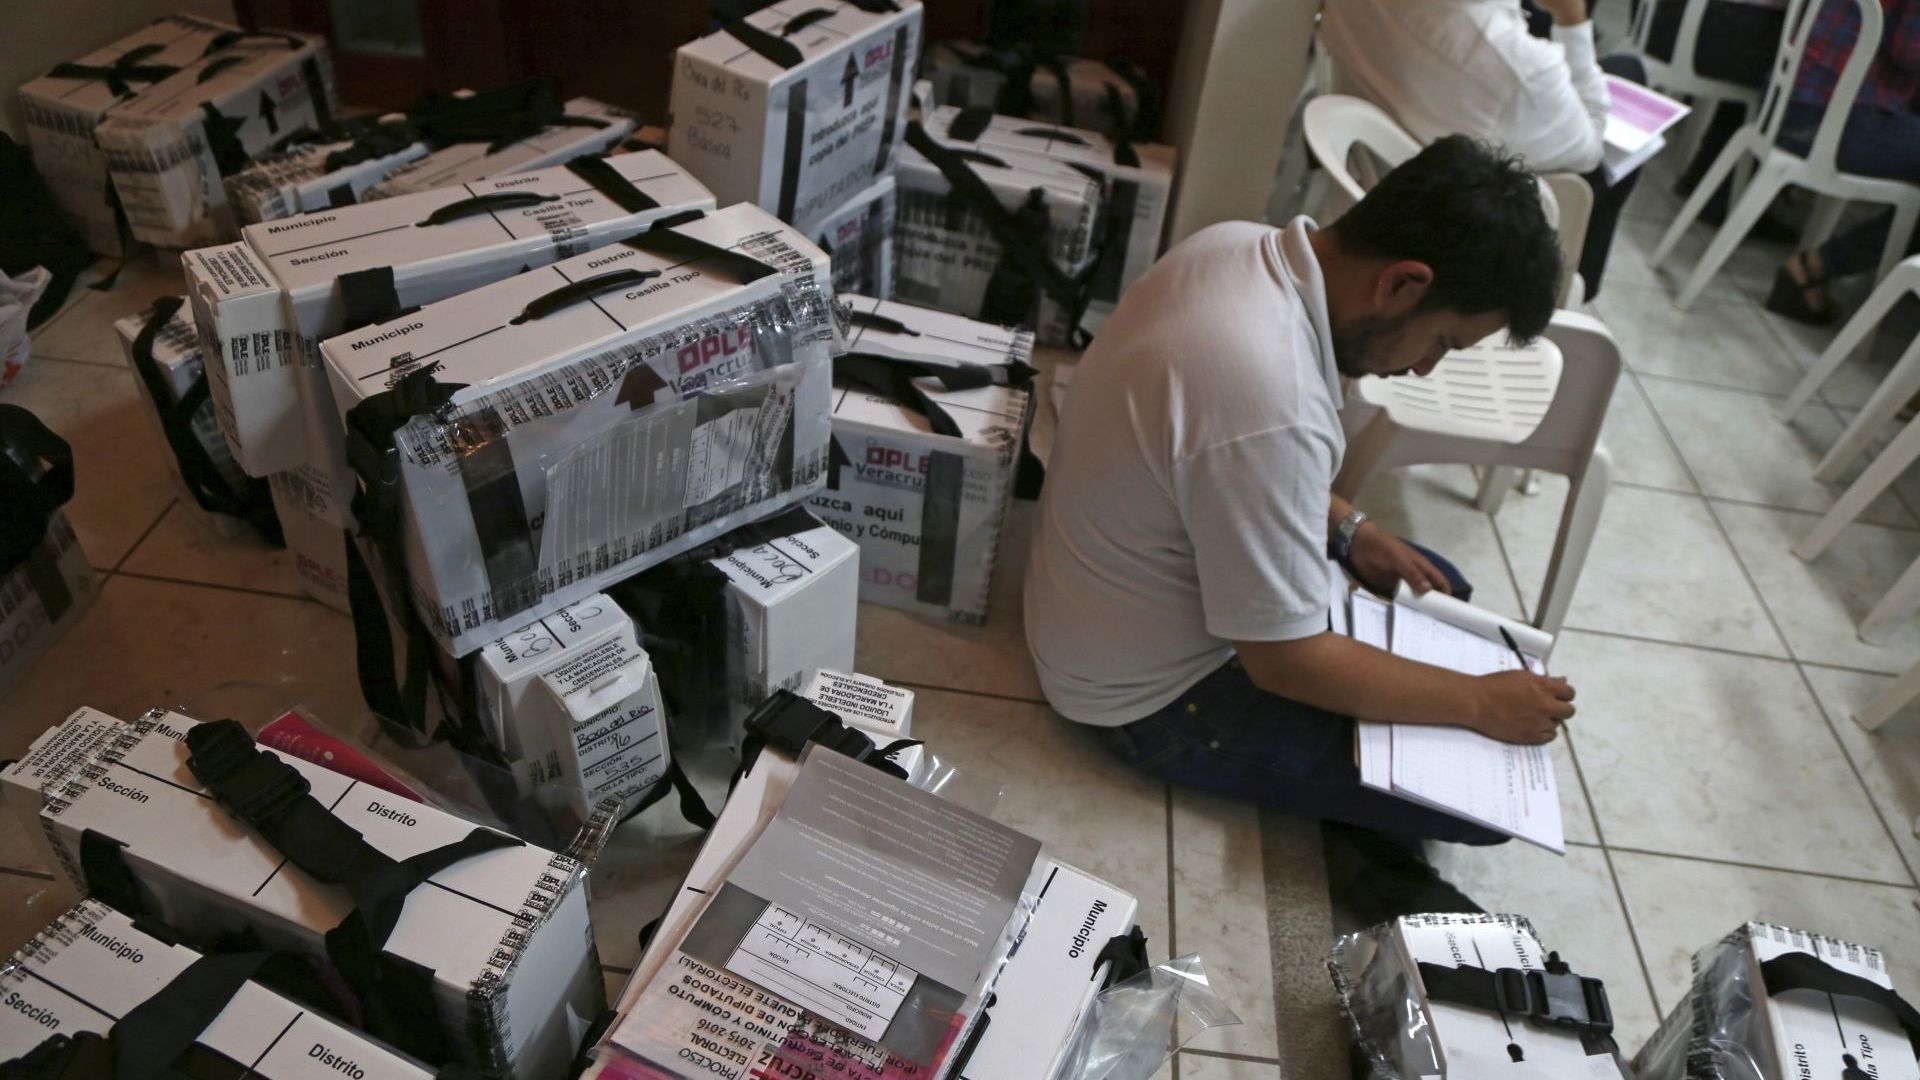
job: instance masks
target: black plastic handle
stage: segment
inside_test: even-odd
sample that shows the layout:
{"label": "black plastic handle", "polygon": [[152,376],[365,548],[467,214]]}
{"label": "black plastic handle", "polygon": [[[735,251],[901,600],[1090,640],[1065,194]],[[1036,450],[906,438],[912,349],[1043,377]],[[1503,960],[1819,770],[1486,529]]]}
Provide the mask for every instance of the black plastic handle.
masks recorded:
{"label": "black plastic handle", "polygon": [[1067,130],[1058,128],[1025,128],[1016,130],[1016,134],[1027,137],[1051,139],[1050,140],[1084,147],[1091,145],[1087,140]]}
{"label": "black plastic handle", "polygon": [[201,69],[196,79],[196,83],[205,83],[222,72],[245,62],[246,57],[234,56],[228,56],[213,61]]}
{"label": "black plastic handle", "polygon": [[493,193],[469,198],[445,205],[417,223],[417,227],[428,227],[498,210],[524,208],[559,199],[557,195],[549,195],[531,191]]}
{"label": "black plastic handle", "polygon": [[954,157],[973,162],[1003,168],[1010,167],[1004,160],[976,150],[957,148],[951,148],[950,152]]}
{"label": "black plastic handle", "polygon": [[288,33],[265,31],[249,31],[235,30],[220,34],[211,39],[202,53],[202,57],[214,54],[242,41],[251,39],[258,40],[277,41],[284,47],[290,49],[298,49],[304,44],[303,40],[295,35]]}
{"label": "black plastic handle", "polygon": [[910,336],[922,336],[921,332],[912,329],[899,320],[874,312],[854,310],[849,320],[852,325],[881,332],[900,334]]}
{"label": "black plastic handle", "polygon": [[536,298],[526,305],[521,314],[509,320],[510,325],[517,325],[536,320],[602,293],[637,284],[662,276],[662,271],[627,268],[610,272],[574,282]]}
{"label": "black plastic handle", "polygon": [[814,8],[795,16],[784,25],[781,32],[783,36],[790,36],[814,24],[832,17],[834,13],[833,9],[827,8]]}

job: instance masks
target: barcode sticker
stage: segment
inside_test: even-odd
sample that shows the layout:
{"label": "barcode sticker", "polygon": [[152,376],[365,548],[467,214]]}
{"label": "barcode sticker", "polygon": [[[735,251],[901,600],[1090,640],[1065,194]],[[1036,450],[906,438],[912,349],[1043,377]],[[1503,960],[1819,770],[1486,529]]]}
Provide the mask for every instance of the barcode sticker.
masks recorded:
{"label": "barcode sticker", "polygon": [[745,478],[748,463],[754,447],[755,423],[762,410],[757,407],[731,410],[720,418],[695,426],[690,443],[686,500],[688,506],[704,503],[735,486]]}

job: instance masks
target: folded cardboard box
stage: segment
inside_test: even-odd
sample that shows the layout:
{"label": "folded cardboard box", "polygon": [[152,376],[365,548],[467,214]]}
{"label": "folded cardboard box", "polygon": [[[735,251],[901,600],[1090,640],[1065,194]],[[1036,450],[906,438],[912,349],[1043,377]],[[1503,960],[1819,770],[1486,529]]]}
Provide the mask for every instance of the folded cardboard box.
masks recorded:
{"label": "folded cardboard box", "polygon": [[20,102],[35,166],[59,203],[81,230],[91,251],[111,256],[126,254],[129,247],[124,219],[118,210],[105,155],[95,137],[95,130],[111,107],[143,95],[185,67],[201,60],[218,37],[239,33],[238,27],[196,16],[179,14],[161,17],[117,41],[59,65],[19,87]]}
{"label": "folded cardboard box", "polygon": [[164,247],[187,248],[231,239],[238,227],[226,198],[224,178],[241,172],[251,160],[267,152],[280,135],[302,128],[329,125],[339,102],[328,57],[321,39],[292,34],[250,32],[138,96],[111,108],[95,132],[135,238]]}
{"label": "folded cardboard box", "polygon": [[377,200],[443,188],[560,165],[579,157],[608,153],[636,129],[636,120],[626,111],[591,98],[581,97],[566,101],[560,122],[504,144],[489,142],[464,142],[438,148],[399,168],[365,191],[364,198]]}
{"label": "folded cardboard box", "polygon": [[1075,296],[1084,291],[1084,279],[1097,253],[1094,244],[1102,201],[1101,184],[1070,165],[1035,152],[994,148],[990,151],[953,152],[953,167],[972,174],[978,183],[956,187],[936,163],[911,145],[904,149],[896,178],[899,189],[894,251],[897,298],[907,302],[988,321],[1034,328],[1042,344],[1073,345],[1076,313],[1071,298],[1049,288],[1037,268],[1023,264],[1003,244],[988,222],[989,204],[1012,216],[1021,234],[1041,238],[1032,256],[1050,261],[1056,280],[1068,282]]}
{"label": "folded cardboard box", "polygon": [[228,200],[241,226],[359,203],[369,189],[403,166],[427,156],[432,148],[398,115],[337,133],[347,137],[316,140],[264,156],[225,181]]}
{"label": "folded cardboard box", "polygon": [[45,652],[83,615],[97,591],[95,576],[72,528],[64,514],[56,511],[52,516],[45,536],[20,565],[0,572],[0,692],[25,675]]}
{"label": "folded cardboard box", "polygon": [[[219,535],[234,536],[242,526],[234,518],[210,511],[182,474],[182,459],[189,454],[211,470],[226,492],[238,497],[250,489],[250,480],[235,461],[216,419],[213,402],[204,384],[203,350],[188,306],[182,297],[161,297],[147,311],[115,321],[114,325],[141,397],[145,400],[148,425],[161,444],[169,447],[169,466],[187,508]],[[168,434],[161,413],[181,410],[183,399],[198,400],[184,420],[194,447],[176,446]]]}
{"label": "folded cardboard box", "polygon": [[1095,333],[1125,289],[1148,269],[1159,255],[1174,178],[1177,152],[1172,146],[1113,140],[1095,131],[1053,125],[972,110],[939,107],[925,121],[926,131],[942,144],[960,150],[990,154],[1005,150],[1033,152],[1099,179],[1103,200],[1095,244],[1095,267],[1087,283],[1087,306],[1081,326]]}
{"label": "folded cardboard box", "polygon": [[[135,904],[194,941],[245,931],[263,946],[323,960],[328,954],[322,939],[355,909],[346,888],[319,883],[211,796],[190,766],[186,740],[196,720],[160,709],[120,725],[88,708],[42,736],[0,779],[7,807],[50,845],[66,875],[80,888],[99,887],[103,865],[123,869]],[[438,1018],[447,1051],[486,1074],[528,1079],[561,1074],[575,1053],[579,1021],[599,1011],[603,990],[592,943],[583,866],[567,856],[500,837],[502,844],[458,859],[404,895],[392,930],[375,961],[429,974],[417,990],[432,999],[413,1004]],[[402,860],[473,838],[475,827],[430,805],[407,801],[319,766],[259,750],[294,770],[312,798],[346,829],[331,841],[353,835],[384,857]]]}
{"label": "folded cardboard box", "polygon": [[820,6],[790,0],[765,6],[741,19],[723,20],[722,29],[680,47],[675,58],[668,151],[712,188],[722,203],[753,202],[811,236],[821,221],[891,171],[898,156],[924,16],[919,0]]}
{"label": "folded cardboard box", "polygon": [[816,244],[832,258],[833,280],[836,292],[885,297],[893,294],[893,237],[897,207],[897,187],[892,175],[887,175],[825,217],[811,234]]}
{"label": "folded cardboard box", "polygon": [[116,1032],[110,1049],[86,1036],[108,1036],[129,1014],[146,1007],[140,1019],[151,1022],[153,1010],[170,1010],[164,1015],[189,1016],[202,1009],[214,1015],[192,1039],[174,1061],[151,1061],[155,1074],[250,1077],[266,1080],[312,1080],[341,1075],[356,1080],[430,1080],[436,1074],[423,1064],[252,979],[241,982],[225,1002],[205,1000],[210,988],[230,985],[203,966],[183,979],[204,958],[188,946],[163,938],[99,900],[89,898],[58,917],[0,968],[0,1061],[16,1061],[38,1051],[69,1063],[64,1071],[29,1075],[110,1076],[115,1062],[160,1048],[142,1040],[154,1038],[155,1022],[141,1023],[142,1032]]}
{"label": "folded cardboard box", "polygon": [[[983,623],[1022,444],[1034,409],[1028,388],[1033,335],[936,311],[861,297],[847,297],[853,312],[848,357],[836,362],[832,452],[825,489],[808,504],[815,514],[860,545],[861,599],[965,623]],[[927,372],[969,376],[970,388],[951,389]],[[892,361],[904,364],[895,377],[884,367]]]}
{"label": "folded cardboard box", "polygon": [[314,488],[327,493],[318,513],[345,526],[353,479],[347,469],[340,416],[319,357],[318,342],[325,337],[610,243],[671,214],[713,207],[712,196],[673,162],[655,151],[560,166],[248,226],[240,243],[188,253],[185,260],[188,287],[202,338],[222,362],[208,371],[221,422],[242,464],[252,476],[300,469]]}
{"label": "folded cardboard box", "polygon": [[445,648],[461,657],[516,627],[812,494],[824,473],[833,324],[828,259],[801,236],[752,205],[737,205],[455,296],[397,319],[329,339],[321,346],[342,415],[396,384],[431,380],[446,404],[401,425],[388,456],[416,609]]}

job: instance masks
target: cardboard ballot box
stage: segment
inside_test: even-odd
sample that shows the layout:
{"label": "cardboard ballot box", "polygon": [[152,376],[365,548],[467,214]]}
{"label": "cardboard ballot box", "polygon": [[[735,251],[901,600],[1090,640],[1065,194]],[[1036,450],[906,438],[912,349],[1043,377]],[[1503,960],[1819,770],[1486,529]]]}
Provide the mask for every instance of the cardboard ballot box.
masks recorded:
{"label": "cardboard ballot box", "polygon": [[292,34],[250,33],[187,67],[140,96],[112,107],[95,133],[135,238],[164,247],[185,248],[228,240],[238,229],[226,197],[223,178],[241,172],[251,160],[267,152],[280,135],[305,127],[323,127],[330,123],[338,100],[325,47],[319,39]]}
{"label": "cardboard ballot box", "polygon": [[[247,496],[251,482],[235,461],[220,429],[211,398],[204,388],[203,350],[187,304],[179,297],[162,297],[147,311],[118,320],[114,324],[140,395],[146,400],[148,425],[161,443],[169,448],[169,467],[188,507],[219,535],[234,536],[244,526],[224,512],[235,508],[230,500]],[[177,410],[190,394],[199,401],[186,418],[186,432],[194,446],[175,446],[160,415]],[[183,474],[183,459],[190,455],[198,460],[185,468],[195,471],[197,484],[189,484]],[[209,507],[200,490],[217,485],[224,489],[208,493],[214,504]],[[142,373],[148,364],[158,379],[151,381]],[[212,476],[199,474],[200,469],[210,469]]]}
{"label": "cardboard ballot box", "polygon": [[836,292],[885,297],[893,294],[893,237],[897,207],[897,189],[893,177],[888,175],[826,216],[811,234],[816,244],[832,258],[833,281]]}
{"label": "cardboard ballot box", "polygon": [[359,203],[369,189],[406,164],[427,156],[432,148],[414,133],[403,117],[394,116],[365,126],[351,137],[316,141],[261,157],[239,173],[226,179],[227,197],[240,226]]}
{"label": "cardboard ballot box", "polygon": [[861,545],[861,599],[969,624],[984,622],[1002,531],[1013,494],[1019,451],[1034,409],[1028,382],[1033,335],[923,308],[849,296],[854,312],[848,347],[855,363],[863,356],[927,366],[914,372],[986,368],[984,385],[950,390],[935,378],[909,376],[890,388],[848,379],[849,361],[838,361],[833,415],[833,448],[826,488],[808,504],[818,516]]}
{"label": "cardboard ballot box", "polygon": [[346,529],[330,520],[328,515],[336,500],[331,487],[316,489],[304,469],[273,474],[268,479],[271,502],[281,528],[285,548],[293,558],[295,571],[305,592],[333,609],[350,614],[347,544],[351,542]]}
{"label": "cardboard ballot box", "polygon": [[[258,1077],[262,1080],[311,1080],[341,1075],[359,1080],[430,1080],[436,1073],[420,1063],[251,979],[241,981],[224,1002],[205,999],[233,985],[217,976],[203,983],[208,967],[191,947],[160,938],[103,902],[89,898],[58,917],[0,969],[0,1062],[15,1061],[39,1050],[71,1063],[55,1076],[111,1076],[115,1056],[151,1052],[155,1021],[140,1026],[146,1012],[173,1007],[172,1016],[192,1016],[198,1007],[214,1014],[200,1032],[178,1032],[189,1045],[172,1064],[187,1071],[173,1074]],[[88,1037],[107,1035],[137,1009],[136,1023],[143,1031],[119,1031],[111,1048]],[[68,1060],[55,1040],[70,1042]],[[165,1071],[166,1061],[156,1061],[156,1070]]]}
{"label": "cardboard ballot box", "polygon": [[1900,1017],[1914,1015],[1893,988],[1885,955],[1872,947],[1772,924],[1753,922],[1697,952],[1693,960],[1694,983],[1632,1063],[1640,1080],[1748,1080],[1757,1075],[1764,1078],[1832,1077],[1838,1079],[1914,1080],[1920,1077],[1920,1063]]}
{"label": "cardboard ballot box", "polygon": [[1629,1080],[1633,1076],[1612,1040],[1612,1015],[1600,980],[1580,977],[1542,947],[1527,919],[1510,915],[1429,914],[1409,916],[1338,940],[1329,966],[1359,1047],[1376,1075],[1418,1076],[1438,1080],[1480,1080],[1491,1075],[1523,1080]]}
{"label": "cardboard ballot box", "polygon": [[973,318],[1035,328],[1042,344],[1073,345],[1074,312],[1068,298],[1050,293],[1035,269],[1019,264],[990,227],[987,210],[978,200],[988,197],[1017,221],[1022,234],[1045,238],[1037,247],[1057,275],[1079,295],[1097,252],[1094,245],[1102,200],[1102,185],[1072,166],[1037,153],[1005,149],[958,152],[954,167],[972,174],[978,183],[957,188],[929,157],[910,146],[904,149],[898,174],[899,198],[895,236],[896,297],[908,302]]}
{"label": "cardboard ballot box", "polygon": [[562,164],[579,157],[609,152],[636,129],[636,120],[626,111],[591,98],[581,97],[565,101],[562,122],[500,146],[490,142],[464,142],[438,148],[399,168],[366,190],[364,198],[381,199],[438,189]]}
{"label": "cardboard ballot box", "polygon": [[51,516],[45,536],[20,565],[0,570],[0,692],[22,676],[82,616],[98,590],[93,571],[66,516],[57,511]]}
{"label": "cardboard ballot box", "polygon": [[478,654],[475,667],[478,710],[489,739],[503,752],[522,792],[552,785],[565,792],[572,810],[584,820],[601,801],[613,798],[623,812],[664,776],[671,760],[659,686],[648,653],[641,647],[632,620],[608,595],[594,594],[485,645]]}
{"label": "cardboard ballot box", "polygon": [[[942,41],[928,46],[925,71],[934,88],[934,101],[941,107],[999,109],[1025,101],[1025,118],[1094,131],[1109,138],[1132,130],[1141,113],[1140,91],[1145,77],[1130,79],[1102,61],[1065,55],[1054,62],[1039,63],[1011,52],[999,52],[968,42]],[[1025,87],[1009,87],[1011,80],[1024,81]],[[1067,80],[1064,94],[1060,79]]]}
{"label": "cardboard ballot box", "polygon": [[911,78],[917,62],[923,14],[919,0],[883,4],[832,3],[820,6],[790,0],[761,8],[741,20],[724,20],[722,29],[678,48],[674,66],[668,151],[712,189],[723,204],[744,200],[763,207],[810,236],[819,223],[893,169],[904,130]]}
{"label": "cardboard ballot box", "polygon": [[1172,146],[1115,141],[1095,131],[1055,126],[1012,117],[940,107],[924,123],[929,134],[947,147],[990,154],[1003,150],[1034,152],[1100,179],[1102,194],[1099,233],[1095,242],[1095,268],[1087,284],[1087,306],[1081,325],[1095,333],[1123,293],[1158,257],[1174,180],[1177,152]]}
{"label": "cardboard ballot box", "polygon": [[518,626],[812,494],[825,471],[832,323],[828,258],[759,208],[738,205],[441,301],[401,318],[329,339],[322,346],[336,404],[345,415],[397,382],[431,380],[446,404],[394,431],[390,466],[416,608],[442,645],[459,657]]}
{"label": "cardboard ballot box", "polygon": [[656,566],[614,587],[614,597],[634,613],[653,649],[671,711],[675,743],[684,750],[720,745],[739,749],[746,719],[776,688],[797,691],[810,674],[820,667],[848,668],[854,660],[859,548],[803,509],[796,507],[733,531],[696,550]]}
{"label": "cardboard ballot box", "polygon": [[[113,881],[129,880],[134,901],[164,924],[199,940],[247,930],[263,947],[325,958],[323,938],[355,909],[345,888],[320,884],[213,798],[190,767],[186,739],[196,720],[160,709],[124,725],[84,708],[37,740],[24,757],[0,775],[0,789],[10,810],[50,845],[67,876],[82,888],[102,888],[103,857]],[[584,868],[573,859],[507,838],[502,844],[456,860],[407,893],[376,961],[429,973],[415,989],[432,1000],[412,1003],[437,1018],[451,1055],[488,1073],[528,1080],[561,1074],[575,1051],[578,1019],[596,1014],[603,994],[589,926]],[[320,806],[380,855],[399,860],[473,839],[474,826],[428,805],[398,798],[321,767],[259,750],[293,768]]]}
{"label": "cardboard ballot box", "polygon": [[20,87],[19,96],[34,164],[69,217],[80,227],[90,249],[101,255],[123,255],[128,249],[124,220],[117,209],[105,155],[95,138],[95,130],[112,106],[138,97],[204,56],[217,37],[240,32],[237,26],[189,15],[178,14],[161,17],[113,43],[57,66]]}
{"label": "cardboard ballot box", "polygon": [[242,464],[252,476],[301,468],[313,487],[327,494],[317,512],[344,526],[353,482],[346,468],[340,418],[320,360],[319,339],[426,304],[610,243],[673,213],[713,207],[710,193],[658,152],[642,152],[574,166],[561,166],[249,226],[238,244],[191,252],[184,258],[188,286],[201,336],[221,362],[208,371],[221,423]]}

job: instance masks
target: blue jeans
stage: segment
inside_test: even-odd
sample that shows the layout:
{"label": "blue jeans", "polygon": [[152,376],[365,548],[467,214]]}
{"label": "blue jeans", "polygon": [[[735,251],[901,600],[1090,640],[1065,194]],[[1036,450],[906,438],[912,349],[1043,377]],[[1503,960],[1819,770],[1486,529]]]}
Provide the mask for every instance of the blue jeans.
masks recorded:
{"label": "blue jeans", "polygon": [[[1850,112],[1836,151],[1836,165],[1840,170],[1864,176],[1920,182],[1920,114],[1857,104]],[[1893,212],[1889,210],[1829,239],[1820,249],[1821,260],[1829,278],[1876,270],[1891,228]],[[1783,118],[1777,144],[1795,154],[1806,155],[1826,109],[1821,106],[1796,103],[1790,104]]]}
{"label": "blue jeans", "polygon": [[[1235,658],[1207,676],[1166,707],[1144,718],[1121,726],[1096,729],[1106,748],[1125,763],[1170,783],[1206,793],[1253,802],[1281,812],[1354,825],[1389,834],[1481,845],[1505,843],[1507,836],[1361,785],[1355,758],[1354,720],[1260,690]],[[1448,578],[1457,596],[1472,589],[1450,562],[1422,548]]]}

